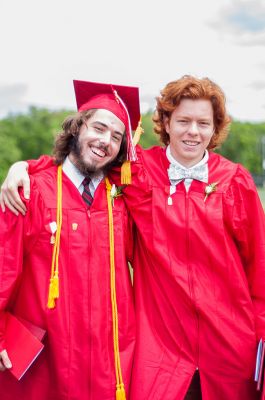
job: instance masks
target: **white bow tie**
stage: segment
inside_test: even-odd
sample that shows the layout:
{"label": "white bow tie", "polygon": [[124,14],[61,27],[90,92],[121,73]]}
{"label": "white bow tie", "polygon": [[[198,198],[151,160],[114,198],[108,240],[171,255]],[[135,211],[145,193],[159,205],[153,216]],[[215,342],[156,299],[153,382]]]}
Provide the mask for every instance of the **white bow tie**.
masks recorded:
{"label": "white bow tie", "polygon": [[205,164],[188,169],[185,169],[177,166],[173,164],[170,164],[170,166],[168,170],[168,173],[169,179],[172,185],[176,185],[177,184],[183,180],[188,179],[193,179],[201,181],[207,183],[208,181],[208,171],[207,164]]}

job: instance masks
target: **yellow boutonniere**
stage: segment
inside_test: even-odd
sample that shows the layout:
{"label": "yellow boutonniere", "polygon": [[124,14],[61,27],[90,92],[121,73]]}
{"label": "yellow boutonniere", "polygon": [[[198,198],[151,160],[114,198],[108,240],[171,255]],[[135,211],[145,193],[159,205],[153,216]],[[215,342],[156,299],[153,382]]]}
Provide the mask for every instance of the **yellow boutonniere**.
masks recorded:
{"label": "yellow boutonniere", "polygon": [[217,188],[218,182],[214,182],[210,184],[205,187],[205,193],[204,202],[205,202],[208,196],[212,193],[217,190]]}

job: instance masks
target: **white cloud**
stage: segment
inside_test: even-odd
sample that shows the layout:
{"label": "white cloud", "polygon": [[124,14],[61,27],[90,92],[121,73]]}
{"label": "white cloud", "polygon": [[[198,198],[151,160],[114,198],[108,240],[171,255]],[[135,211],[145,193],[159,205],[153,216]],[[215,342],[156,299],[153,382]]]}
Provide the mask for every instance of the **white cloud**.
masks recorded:
{"label": "white cloud", "polygon": [[[256,80],[250,83],[248,86],[253,89],[258,91],[262,91],[265,90],[265,79],[263,80]],[[265,100],[265,97],[264,98]]]}
{"label": "white cloud", "polygon": [[25,99],[27,92],[27,86],[24,84],[12,84],[0,86],[0,117],[4,116],[9,113],[20,111],[22,112],[27,110],[28,106],[26,102],[25,103]]}
{"label": "white cloud", "polygon": [[227,4],[222,6],[218,15],[212,20],[208,21],[208,25],[225,37],[229,37],[234,43],[245,46],[249,46],[253,45],[258,46],[265,46],[265,5],[264,1],[258,0],[235,0]]}

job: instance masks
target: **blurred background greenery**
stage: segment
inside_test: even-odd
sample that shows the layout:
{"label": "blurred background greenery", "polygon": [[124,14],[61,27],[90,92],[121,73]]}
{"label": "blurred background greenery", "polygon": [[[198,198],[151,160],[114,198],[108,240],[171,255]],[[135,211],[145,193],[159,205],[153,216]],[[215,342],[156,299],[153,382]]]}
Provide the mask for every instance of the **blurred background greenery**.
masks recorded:
{"label": "blurred background greenery", "polygon": [[[72,110],[50,111],[50,110],[31,107],[26,114],[10,115],[0,120],[0,183],[3,180],[10,165],[14,162],[20,159],[26,159],[37,158],[42,154],[51,154],[55,135],[61,130],[61,125],[66,116],[75,112]],[[264,163],[265,155],[265,123],[251,123],[247,122],[233,121],[230,130],[228,138],[221,148],[216,151],[233,161],[241,163],[251,172],[258,187],[261,198],[265,205],[265,192],[263,186],[265,180],[264,171],[265,167]],[[141,139],[141,145],[146,148],[159,143],[157,136],[153,133],[152,112],[148,112],[142,116],[142,121],[145,132]]]}

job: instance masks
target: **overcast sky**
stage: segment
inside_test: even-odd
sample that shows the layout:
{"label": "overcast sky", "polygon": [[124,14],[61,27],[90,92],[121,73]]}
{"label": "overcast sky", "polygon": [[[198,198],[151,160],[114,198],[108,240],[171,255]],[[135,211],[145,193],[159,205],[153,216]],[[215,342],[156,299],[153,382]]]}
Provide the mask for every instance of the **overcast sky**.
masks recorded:
{"label": "overcast sky", "polygon": [[147,107],[153,107],[155,98],[166,83],[187,74],[193,74],[200,77],[207,76],[221,85],[227,97],[228,110],[235,119],[253,121],[265,121],[265,0],[133,0],[85,0],[22,0],[0,0],[0,35],[1,41],[0,72],[0,118],[11,112],[24,111],[31,105],[53,109],[65,108],[74,109],[75,103],[72,80],[76,79],[139,86],[142,101],[141,108],[144,113]]}

